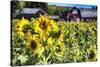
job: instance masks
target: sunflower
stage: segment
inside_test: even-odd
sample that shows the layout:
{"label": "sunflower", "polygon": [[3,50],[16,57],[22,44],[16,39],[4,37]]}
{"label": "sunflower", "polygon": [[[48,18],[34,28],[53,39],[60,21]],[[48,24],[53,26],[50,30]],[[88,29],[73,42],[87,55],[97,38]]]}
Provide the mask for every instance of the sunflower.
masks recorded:
{"label": "sunflower", "polygon": [[51,37],[50,36],[47,40],[47,43],[46,48],[49,49],[47,48],[52,49],[54,45],[55,39],[54,39]]}
{"label": "sunflower", "polygon": [[17,24],[17,27],[18,25],[20,29],[21,28],[25,25],[29,23],[29,21],[23,17],[22,18]]}
{"label": "sunflower", "polygon": [[89,61],[96,61],[97,59],[96,55],[97,55],[95,50],[90,50],[89,55],[88,53],[88,57]]}
{"label": "sunflower", "polygon": [[22,19],[18,21],[15,27],[17,32],[20,36],[24,36],[24,27],[25,25],[29,24],[29,22],[26,18],[25,20],[23,16]]}
{"label": "sunflower", "polygon": [[29,35],[30,37],[27,41],[26,47],[30,49],[33,53],[34,55],[38,54],[38,56],[42,55],[43,51],[44,51],[44,47],[39,43],[39,39],[35,36],[36,35],[30,36],[30,33]]}
{"label": "sunflower", "polygon": [[57,29],[54,21],[49,18],[51,17],[45,16],[41,16],[37,19],[37,23],[36,21],[34,28],[35,26],[35,31],[40,33],[40,37],[44,39],[45,37],[49,36],[49,34],[53,29]]}
{"label": "sunflower", "polygon": [[65,47],[64,43],[58,42],[57,41],[55,48],[56,48],[54,53],[56,56],[57,58],[58,56],[58,60],[59,59],[64,57]]}
{"label": "sunflower", "polygon": [[92,44],[88,50],[88,57],[89,61],[96,61],[97,59],[97,49],[96,44],[93,44],[93,46]]}

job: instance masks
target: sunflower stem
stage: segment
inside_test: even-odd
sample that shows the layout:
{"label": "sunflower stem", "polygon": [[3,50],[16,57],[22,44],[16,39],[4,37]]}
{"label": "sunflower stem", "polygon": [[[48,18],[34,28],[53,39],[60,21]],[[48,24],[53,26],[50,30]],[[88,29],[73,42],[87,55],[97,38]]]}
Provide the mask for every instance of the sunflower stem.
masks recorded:
{"label": "sunflower stem", "polygon": [[48,61],[48,60],[55,50],[56,49],[53,49],[47,58],[46,61]]}

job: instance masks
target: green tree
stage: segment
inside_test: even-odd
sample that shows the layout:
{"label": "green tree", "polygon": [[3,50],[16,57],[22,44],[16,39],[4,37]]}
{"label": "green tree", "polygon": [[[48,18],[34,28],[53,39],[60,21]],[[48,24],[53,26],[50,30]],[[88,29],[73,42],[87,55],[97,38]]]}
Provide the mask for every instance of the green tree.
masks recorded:
{"label": "green tree", "polygon": [[12,18],[16,16],[18,11],[19,10],[20,10],[24,7],[26,2],[24,1],[20,1],[15,0],[11,1],[11,8]]}
{"label": "green tree", "polygon": [[28,2],[27,0],[25,7],[28,8],[40,8],[47,12],[48,8],[46,7],[48,6],[47,3],[41,2]]}

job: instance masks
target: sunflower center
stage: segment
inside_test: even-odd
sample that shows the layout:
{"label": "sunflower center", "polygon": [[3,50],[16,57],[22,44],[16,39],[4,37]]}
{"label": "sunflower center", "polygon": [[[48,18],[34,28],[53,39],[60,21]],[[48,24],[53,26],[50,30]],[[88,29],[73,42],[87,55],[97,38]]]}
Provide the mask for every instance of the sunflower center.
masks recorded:
{"label": "sunflower center", "polygon": [[22,33],[27,33],[27,30],[23,30],[25,29],[21,30],[24,32]]}
{"label": "sunflower center", "polygon": [[35,41],[32,41],[30,45],[31,48],[34,49],[35,49],[37,44],[36,43]]}
{"label": "sunflower center", "polygon": [[41,23],[40,23],[39,27],[42,29],[46,29],[47,27],[47,22],[43,22]]}

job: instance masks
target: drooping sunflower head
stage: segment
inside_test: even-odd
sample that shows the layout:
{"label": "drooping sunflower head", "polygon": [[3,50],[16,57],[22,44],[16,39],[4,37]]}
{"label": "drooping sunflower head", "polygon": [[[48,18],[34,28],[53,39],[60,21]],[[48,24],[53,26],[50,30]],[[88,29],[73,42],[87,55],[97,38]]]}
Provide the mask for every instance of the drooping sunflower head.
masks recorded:
{"label": "drooping sunflower head", "polygon": [[62,48],[61,45],[57,45],[56,47],[57,47],[56,51],[59,52],[61,52]]}
{"label": "drooping sunflower head", "polygon": [[89,61],[96,61],[97,59],[97,49],[96,44],[93,44],[93,46],[92,44],[88,50],[88,57]]}
{"label": "drooping sunflower head", "polygon": [[65,47],[64,43],[60,43],[62,44],[57,44],[56,47],[55,53],[56,57],[63,58],[64,57]]}
{"label": "drooping sunflower head", "polygon": [[95,50],[91,50],[88,55],[89,62],[90,61],[96,61],[97,59],[96,55],[97,57],[97,55]]}

